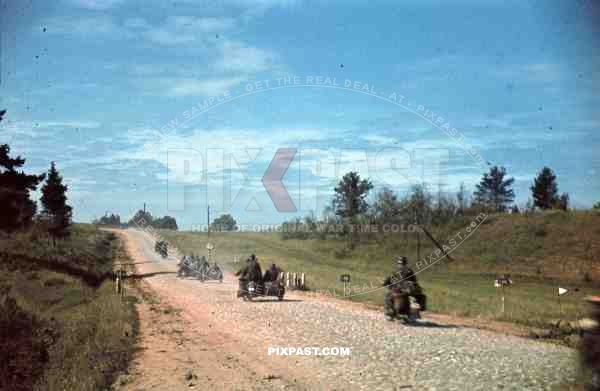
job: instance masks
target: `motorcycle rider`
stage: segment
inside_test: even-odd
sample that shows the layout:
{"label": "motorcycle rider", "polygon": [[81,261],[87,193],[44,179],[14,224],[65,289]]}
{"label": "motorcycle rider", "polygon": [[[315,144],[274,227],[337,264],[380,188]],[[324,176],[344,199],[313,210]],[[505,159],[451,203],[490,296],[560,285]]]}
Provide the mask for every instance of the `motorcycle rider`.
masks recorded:
{"label": "motorcycle rider", "polygon": [[241,292],[246,290],[247,283],[251,281],[256,283],[258,286],[262,281],[262,272],[257,258],[255,254],[251,254],[251,255],[246,261],[246,265],[235,274],[235,276],[239,276],[239,286],[238,297],[241,297]]}
{"label": "motorcycle rider", "polygon": [[207,256],[202,256],[198,261],[198,272],[204,276],[202,277],[207,277],[208,272],[210,268],[210,265],[206,257]]}
{"label": "motorcycle rider", "polygon": [[189,272],[189,266],[191,262],[191,258],[189,256],[185,255],[184,255],[180,261],[178,263],[178,276],[186,276]]}
{"label": "motorcycle rider", "polygon": [[[383,285],[389,289],[385,296],[384,301],[384,313],[387,320],[393,320],[396,314],[393,305],[392,289],[402,287],[405,282],[412,282],[415,288],[411,294],[420,304],[422,309],[424,309],[424,304],[425,300],[417,283],[416,275],[413,270],[408,267],[408,259],[404,256],[400,256],[396,258],[398,270],[390,275],[384,280]],[[401,314],[405,316],[409,314]]]}
{"label": "motorcycle rider", "polygon": [[279,278],[280,270],[277,266],[277,265],[273,263],[270,268],[266,271],[263,280],[263,282],[271,282],[275,281]]}

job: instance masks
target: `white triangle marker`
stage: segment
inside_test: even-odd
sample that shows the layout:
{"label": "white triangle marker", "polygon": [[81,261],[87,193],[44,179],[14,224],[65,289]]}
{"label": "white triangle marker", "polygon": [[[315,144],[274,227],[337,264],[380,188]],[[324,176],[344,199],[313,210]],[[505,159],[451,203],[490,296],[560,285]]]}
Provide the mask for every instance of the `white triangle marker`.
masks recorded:
{"label": "white triangle marker", "polygon": [[561,296],[567,293],[568,291],[568,289],[563,288],[559,287],[558,290],[558,295]]}

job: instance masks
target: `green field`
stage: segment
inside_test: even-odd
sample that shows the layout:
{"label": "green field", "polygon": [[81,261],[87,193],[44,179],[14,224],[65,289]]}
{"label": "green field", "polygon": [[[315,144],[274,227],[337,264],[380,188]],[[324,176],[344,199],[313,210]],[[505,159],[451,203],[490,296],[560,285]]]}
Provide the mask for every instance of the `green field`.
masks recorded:
{"label": "green field", "polygon": [[[419,273],[418,277],[429,298],[429,311],[486,319],[503,320],[536,327],[546,327],[560,319],[572,320],[587,316],[588,308],[583,297],[600,291],[593,283],[598,280],[600,261],[600,218],[597,214],[580,212],[553,212],[532,216],[491,216],[466,240],[452,251],[453,262],[444,259]],[[343,296],[343,285],[338,282],[338,275],[348,273],[352,280],[348,299],[375,304],[382,303],[384,289],[378,289],[385,275],[394,270],[394,255],[407,255],[415,263],[417,247],[416,233],[391,234],[382,239],[366,241],[351,252],[341,255],[344,243],[333,240],[283,240],[278,233],[232,233],[211,233],[211,240],[216,246],[216,259],[230,271],[240,267],[233,262],[234,256],[239,256],[242,261],[251,253],[257,254],[264,268],[274,262],[291,272],[305,272],[307,288],[332,296]],[[206,254],[207,234],[203,233],[160,231],[163,236],[182,253]],[[469,225],[466,220],[432,230],[439,242],[443,243]],[[505,289],[505,313],[501,312],[501,289],[494,288],[494,278],[503,273],[510,273],[514,284]],[[421,259],[435,251],[436,247],[421,235]],[[557,293],[558,285],[572,290],[559,300]]]}

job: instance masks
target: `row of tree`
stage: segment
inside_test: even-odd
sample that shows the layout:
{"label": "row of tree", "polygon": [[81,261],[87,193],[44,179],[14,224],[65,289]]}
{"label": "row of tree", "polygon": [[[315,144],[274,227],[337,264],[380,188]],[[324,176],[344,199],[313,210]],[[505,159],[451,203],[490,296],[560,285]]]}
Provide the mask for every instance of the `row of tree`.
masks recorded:
{"label": "row of tree", "polygon": [[[422,185],[415,186],[409,194],[401,198],[396,193],[389,189],[378,192],[369,203],[369,196],[373,186],[369,180],[361,178],[357,172],[348,172],[337,185],[331,207],[329,206],[320,220],[311,215],[284,223],[282,230],[282,238],[308,238],[315,237],[324,238],[332,236],[343,237],[350,240],[350,225],[375,225],[396,224],[426,226],[442,225],[459,216],[474,215],[484,212],[488,213],[521,212],[514,202],[515,196],[513,188],[514,178],[508,176],[504,167],[493,166],[483,175],[471,198],[463,183],[455,195],[438,193],[436,198]],[[557,209],[568,210],[569,196],[565,193],[559,195],[556,176],[550,168],[544,167],[536,176],[530,189],[533,201],[528,203],[527,210],[542,209]],[[345,229],[326,229],[330,224],[342,225]]]}
{"label": "row of tree", "polygon": [[144,228],[149,226],[158,229],[166,229],[177,230],[178,228],[177,223],[175,218],[170,216],[158,217],[153,217],[151,213],[147,211],[140,209],[135,214],[128,222],[128,226],[133,227],[137,227]]}
{"label": "row of tree", "polygon": [[[55,244],[56,239],[69,235],[69,227],[72,221],[72,208],[67,203],[66,193],[68,189],[67,185],[63,184],[63,179],[56,168],[55,163],[52,162],[49,170],[46,174],[32,175],[26,174],[22,169],[26,160],[20,156],[10,157],[10,148],[8,144],[2,144],[0,148],[0,217],[0,230],[9,233],[22,229],[28,228],[35,220],[46,229]],[[38,185],[46,179],[41,189],[41,211],[37,215],[37,204],[31,197],[31,193],[37,190]],[[7,111],[2,110],[0,114],[0,122]]]}

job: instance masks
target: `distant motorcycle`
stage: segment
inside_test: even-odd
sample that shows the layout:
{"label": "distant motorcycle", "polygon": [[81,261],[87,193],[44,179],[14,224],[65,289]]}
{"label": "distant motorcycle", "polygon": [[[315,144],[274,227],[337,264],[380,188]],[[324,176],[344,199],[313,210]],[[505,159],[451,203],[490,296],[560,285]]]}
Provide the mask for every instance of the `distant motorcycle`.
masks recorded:
{"label": "distant motorcycle", "polygon": [[163,259],[168,257],[168,243],[165,241],[161,240],[155,243],[155,252],[159,253]]}
{"label": "distant motorcycle", "polygon": [[178,265],[179,269],[178,269],[177,277],[194,277],[203,282],[207,280],[215,280],[222,283],[224,276],[224,270],[222,266],[216,263],[209,264],[205,257],[200,258],[197,256],[191,255],[193,256],[184,256]]}
{"label": "distant motorcycle", "polygon": [[189,256],[184,256],[180,262],[178,264],[178,268],[177,277],[182,277],[184,278],[192,275],[192,268],[191,270],[192,258]]}
{"label": "distant motorcycle", "polygon": [[224,276],[224,272],[222,266],[216,263],[211,264],[205,263],[200,268],[199,273],[199,277],[202,282],[209,280],[216,280],[222,283]]}

